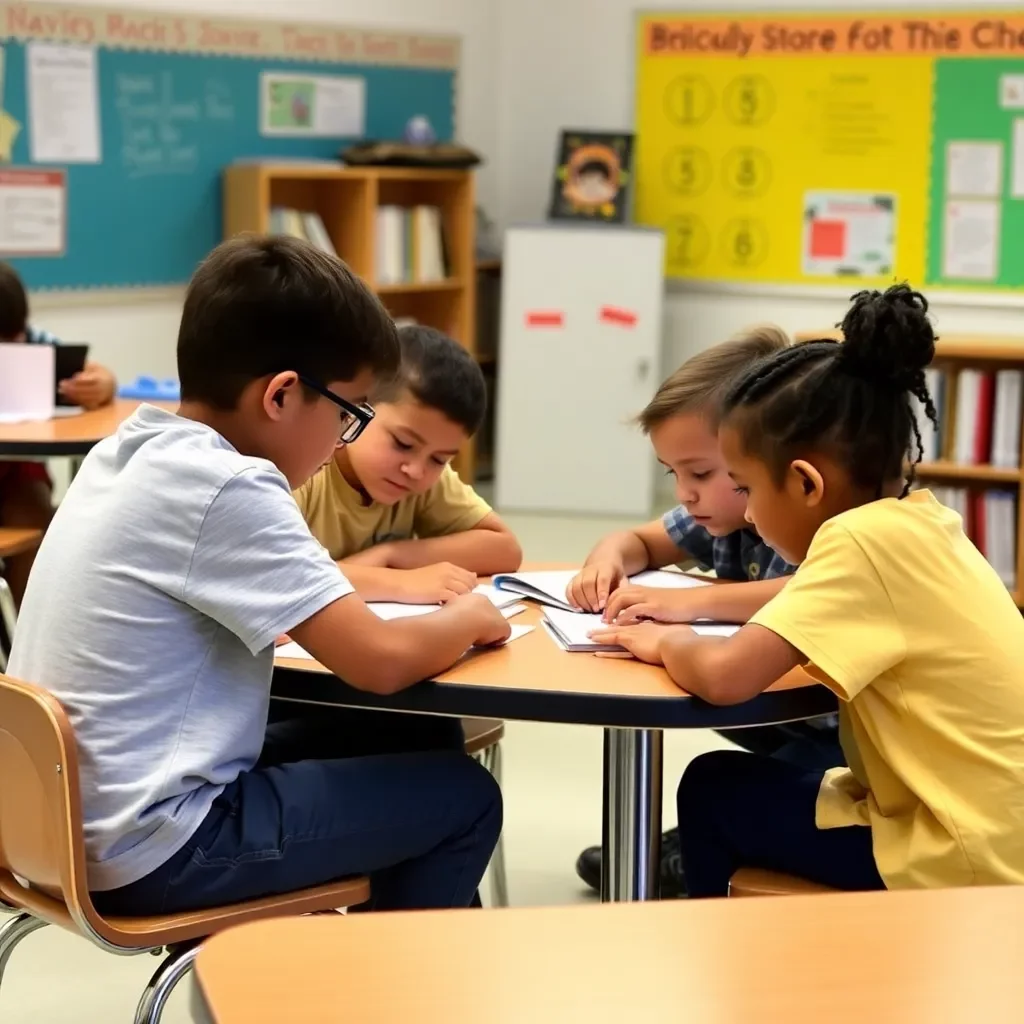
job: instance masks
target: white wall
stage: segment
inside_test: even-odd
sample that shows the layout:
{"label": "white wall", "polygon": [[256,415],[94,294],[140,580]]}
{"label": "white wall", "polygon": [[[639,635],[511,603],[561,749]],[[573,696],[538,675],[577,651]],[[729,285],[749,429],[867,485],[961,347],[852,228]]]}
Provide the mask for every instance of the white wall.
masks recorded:
{"label": "white wall", "polygon": [[[478,176],[479,201],[494,210],[497,199],[497,54],[498,0],[261,0],[110,0],[111,6],[192,11],[244,18],[293,19],[298,22],[322,22],[461,35],[463,46],[456,128],[461,140],[488,159]],[[180,314],[181,292],[163,290],[134,297],[124,292],[112,299],[101,295],[61,296],[43,294],[32,296],[33,320],[67,340],[89,341],[93,346],[91,357],[111,367],[123,381],[143,373],[161,376],[175,376],[175,342]],[[93,5],[99,0],[63,0],[64,5]]]}
{"label": "white wall", "polygon": [[[627,0],[504,0],[501,7],[501,36],[499,220],[504,225],[535,221],[545,216],[558,133],[561,128],[629,129],[633,122],[634,12],[638,10],[781,10],[808,7],[857,9],[858,4],[811,0],[796,4],[780,0],[679,0],[670,2]],[[690,355],[755,322],[773,321],[792,331],[828,327],[841,317],[845,304],[842,292],[811,299],[761,294],[725,294],[704,288],[671,286],[666,311],[665,368],[673,368]],[[1024,309],[996,309],[938,302],[934,307],[940,332],[1024,335]],[[873,9],[941,8],[938,0],[879,0],[867,6]],[[974,0],[978,8],[1021,7],[1018,0]]]}

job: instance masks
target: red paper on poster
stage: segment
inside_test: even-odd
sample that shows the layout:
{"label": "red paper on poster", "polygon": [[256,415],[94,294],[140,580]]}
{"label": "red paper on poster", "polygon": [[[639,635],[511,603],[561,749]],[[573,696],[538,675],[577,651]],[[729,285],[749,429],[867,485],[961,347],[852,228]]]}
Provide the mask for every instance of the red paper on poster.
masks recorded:
{"label": "red paper on poster", "polygon": [[560,327],[564,326],[564,318],[562,313],[558,311],[531,311],[526,314],[526,323],[528,327]]}
{"label": "red paper on poster", "polygon": [[600,320],[603,322],[625,327],[635,327],[638,319],[637,314],[629,310],[612,306],[602,306],[600,312]]}

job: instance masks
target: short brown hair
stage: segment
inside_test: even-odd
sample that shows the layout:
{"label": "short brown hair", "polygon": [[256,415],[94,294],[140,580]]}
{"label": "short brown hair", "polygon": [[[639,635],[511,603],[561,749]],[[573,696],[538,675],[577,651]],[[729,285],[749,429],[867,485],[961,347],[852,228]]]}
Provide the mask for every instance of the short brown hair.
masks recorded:
{"label": "short brown hair", "polygon": [[735,380],[758,361],[790,345],[791,341],[785,331],[775,325],[763,325],[744,330],[729,340],[714,346],[689,359],[663,382],[650,402],[636,419],[645,434],[672,417],[688,413],[702,413],[715,428],[720,418],[725,397]]}
{"label": "short brown hair", "polygon": [[26,329],[28,317],[28,301],[24,286],[18,274],[9,264],[0,263],[0,340],[9,341],[19,337]]}
{"label": "short brown hair", "polygon": [[199,265],[187,289],[177,343],[177,360],[182,399],[202,402],[222,410],[234,409],[243,390],[252,381],[290,369],[322,385],[354,379],[365,368],[382,377],[395,373],[400,360],[396,326],[376,296],[341,260],[291,236],[242,236],[223,242]]}

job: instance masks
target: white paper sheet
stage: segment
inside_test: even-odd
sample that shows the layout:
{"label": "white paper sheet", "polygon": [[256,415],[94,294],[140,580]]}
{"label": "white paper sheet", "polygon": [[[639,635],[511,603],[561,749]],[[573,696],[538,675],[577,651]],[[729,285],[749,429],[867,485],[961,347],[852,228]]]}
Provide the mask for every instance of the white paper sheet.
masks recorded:
{"label": "white paper sheet", "polygon": [[365,134],[366,82],[362,76],[309,75],[266,71],[260,75],[260,131],[263,136],[346,138],[361,138]]}
{"label": "white paper sheet", "polygon": [[0,256],[24,256],[63,255],[65,249],[66,227],[66,179],[64,170],[39,170],[24,168],[0,168]]}
{"label": "white paper sheet", "polygon": [[1024,74],[1003,74],[1000,79],[1000,106],[1005,109],[1024,109]]}
{"label": "white paper sheet", "polygon": [[[419,616],[437,611],[443,607],[439,604],[413,605],[394,602],[368,602],[368,607],[382,619],[387,620]],[[489,585],[481,584],[474,588],[473,592],[486,597],[509,618],[526,610],[525,606],[517,603],[520,599],[516,594],[500,591]]]}
{"label": "white paper sheet", "polygon": [[1014,121],[1013,130],[1012,153],[1010,176],[1010,193],[1013,198],[1018,199],[1024,198],[1024,118],[1019,118]]}
{"label": "white paper sheet", "polygon": [[[496,583],[500,583],[499,590],[504,593],[511,593],[515,598],[526,597],[565,610],[574,611],[566,600],[566,592],[570,583],[580,570],[571,569],[501,574],[495,578]],[[654,588],[679,589],[710,585],[708,581],[679,572],[655,570],[638,574],[630,579],[631,583]]]}
{"label": "white paper sheet", "polygon": [[[276,648],[275,653],[275,660],[284,658],[315,661],[314,657],[293,640]],[[522,637],[533,631],[534,627],[514,624],[510,627],[511,632],[506,644]],[[473,648],[470,650],[485,650],[490,648]]]}
{"label": "white paper sheet", "polygon": [[0,422],[7,423],[48,420],[52,415],[55,407],[55,353],[52,345],[27,345],[23,343],[2,343],[0,347]]}
{"label": "white paper sheet", "polygon": [[98,163],[101,159],[101,147],[96,50],[87,46],[63,45],[41,42],[28,42],[26,48],[31,160],[36,163]]}
{"label": "white paper sheet", "polygon": [[1003,145],[999,142],[976,142],[958,141],[949,143],[947,147],[946,194],[951,197],[974,198],[998,198],[1002,190],[1003,166]]}
{"label": "white paper sheet", "polygon": [[998,277],[1000,214],[1000,203],[989,200],[951,200],[946,203],[943,255],[943,276],[950,279],[993,281]]}

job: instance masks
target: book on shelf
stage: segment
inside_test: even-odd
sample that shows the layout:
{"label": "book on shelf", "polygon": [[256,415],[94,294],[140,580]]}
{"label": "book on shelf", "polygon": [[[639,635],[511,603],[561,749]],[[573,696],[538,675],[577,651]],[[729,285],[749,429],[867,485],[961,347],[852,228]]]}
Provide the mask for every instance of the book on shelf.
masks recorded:
{"label": "book on shelf", "polygon": [[1010,469],[1019,469],[1021,450],[1022,396],[1024,392],[1024,372],[1005,368],[996,374],[991,461],[995,467]]}
{"label": "book on shelf", "polygon": [[376,277],[378,285],[394,285],[443,281],[449,276],[443,235],[441,211],[438,207],[423,205],[412,207],[382,205],[376,211]]}
{"label": "book on shelf", "polygon": [[[966,465],[992,465],[1000,468],[1015,469],[1020,465],[1022,394],[1024,390],[1024,373],[1016,370],[1003,370],[992,372],[971,368],[961,370],[952,380],[942,374],[942,383],[936,383],[937,390],[947,393],[955,392],[955,425],[952,430],[952,438],[948,437],[949,425],[945,424],[948,445],[945,449],[955,463]],[[941,458],[942,446],[933,458]],[[925,461],[930,460],[926,448]]]}
{"label": "book on shelf", "polygon": [[989,562],[1008,589],[1015,590],[1017,585],[1016,556],[1017,516],[1017,496],[1015,492],[1001,489],[969,490],[964,487],[940,487],[931,488],[936,500],[957,512],[963,521],[965,533]]}
{"label": "book on shelf", "polygon": [[336,250],[320,214],[314,211],[301,211],[288,207],[276,206],[271,208],[269,228],[271,234],[286,235],[308,241],[330,255],[337,256]]}

